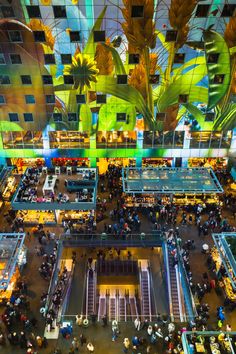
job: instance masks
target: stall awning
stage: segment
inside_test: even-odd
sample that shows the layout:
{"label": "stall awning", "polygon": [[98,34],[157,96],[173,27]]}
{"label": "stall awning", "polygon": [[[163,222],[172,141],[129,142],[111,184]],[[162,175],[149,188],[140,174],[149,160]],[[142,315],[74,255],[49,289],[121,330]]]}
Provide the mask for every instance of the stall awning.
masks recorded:
{"label": "stall awning", "polygon": [[148,193],[163,194],[183,194],[181,193],[190,194],[215,193],[223,193],[223,189],[218,180],[215,174],[211,168],[174,168],[170,167],[152,168],[138,168],[128,167],[123,169],[123,191],[126,193],[143,193],[150,194]]}
{"label": "stall awning", "polygon": [[0,290],[6,290],[14,273],[16,266],[19,260],[19,254],[22,248],[24,241],[25,233],[0,233]]}
{"label": "stall awning", "polygon": [[216,234],[212,234],[213,239],[216,247],[226,271],[229,278],[230,278],[231,284],[234,290],[236,290],[236,255],[232,253],[232,248],[230,245],[230,239],[235,241],[236,243],[236,233],[218,233],[220,234],[214,233]]}

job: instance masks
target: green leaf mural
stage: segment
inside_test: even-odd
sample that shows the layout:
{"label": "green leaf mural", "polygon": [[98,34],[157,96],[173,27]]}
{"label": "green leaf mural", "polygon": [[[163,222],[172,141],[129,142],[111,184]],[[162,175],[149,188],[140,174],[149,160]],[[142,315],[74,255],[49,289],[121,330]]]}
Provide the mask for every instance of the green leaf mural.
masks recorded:
{"label": "green leaf mural", "polygon": [[[214,31],[208,30],[203,32],[203,36],[207,61],[207,68],[209,83],[209,91],[208,108],[209,110],[215,107],[221,100],[227,92],[230,82],[231,77],[230,60],[230,55],[228,47],[223,37],[218,33]],[[217,63],[210,63],[213,54],[217,54],[219,55]],[[218,79],[221,82],[217,82]]]}
{"label": "green leaf mural", "polygon": [[97,19],[91,31],[85,47],[83,51],[83,54],[86,54],[94,58],[96,49],[96,45],[94,42],[94,31],[96,31],[100,30],[102,22],[106,12],[107,8],[107,6],[104,6],[104,7]]}
{"label": "green leaf mural", "polygon": [[[136,111],[135,106],[131,104],[126,101],[113,97],[111,97],[108,102],[108,103],[101,106],[99,113],[98,131],[102,131],[104,130],[108,131],[115,130],[123,130],[130,131],[134,130],[135,125],[136,121]],[[116,113],[125,113],[128,117],[128,122],[117,122],[116,118],[117,120]]]}

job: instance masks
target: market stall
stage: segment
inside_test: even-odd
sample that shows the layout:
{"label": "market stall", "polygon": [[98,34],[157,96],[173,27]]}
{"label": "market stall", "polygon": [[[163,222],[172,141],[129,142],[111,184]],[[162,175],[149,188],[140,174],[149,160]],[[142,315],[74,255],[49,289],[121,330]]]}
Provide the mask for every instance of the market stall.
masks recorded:
{"label": "market stall", "polygon": [[4,201],[10,201],[13,194],[16,188],[17,184],[15,176],[12,173],[13,168],[11,167],[3,167],[1,171],[0,172],[0,195],[2,196],[1,204]]}
{"label": "market stall", "polygon": [[20,276],[21,269],[27,262],[26,258],[27,250],[24,245],[25,233],[13,233],[5,234],[1,233],[0,236],[0,302],[10,299],[12,293],[16,287],[17,282]]}
{"label": "market stall", "polygon": [[206,332],[198,331],[192,331],[190,332],[184,332],[182,335],[182,344],[185,354],[196,353],[220,354],[227,353],[234,354],[236,351],[236,332],[211,331],[204,331]]}
{"label": "market stall", "polygon": [[21,210],[23,211],[18,211],[16,216],[17,218],[21,218],[25,226],[26,225],[36,225],[41,224],[47,226],[52,226],[57,224],[56,220],[55,211],[51,210],[44,211],[38,210]]}
{"label": "market stall", "polygon": [[67,211],[60,210],[59,212],[59,210],[54,213],[56,213],[57,223],[61,225],[62,225],[66,222],[67,224],[69,221],[71,222],[73,227],[76,228],[78,228],[85,225],[92,219],[94,220],[95,216],[95,214],[94,210],[65,210]]}
{"label": "market stall", "polygon": [[188,161],[188,167],[210,167],[214,170],[219,170],[226,169],[227,167],[228,162],[228,158],[189,158]]}
{"label": "market stall", "polygon": [[215,267],[216,273],[219,278],[218,284],[222,289],[224,293],[226,298],[231,302],[236,302],[236,233],[222,233],[220,234],[214,234],[212,235],[214,242],[215,246],[211,251],[211,257]]}

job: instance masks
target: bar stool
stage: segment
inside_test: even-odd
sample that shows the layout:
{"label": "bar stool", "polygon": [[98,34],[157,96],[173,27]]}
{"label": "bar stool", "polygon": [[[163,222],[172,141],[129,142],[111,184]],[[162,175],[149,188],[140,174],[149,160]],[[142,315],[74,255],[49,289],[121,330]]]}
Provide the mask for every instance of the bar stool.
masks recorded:
{"label": "bar stool", "polygon": [[55,167],[55,173],[56,175],[60,175],[61,171],[60,167],[56,166],[58,167]]}
{"label": "bar stool", "polygon": [[67,174],[68,175],[72,175],[72,168],[73,167],[69,166],[66,168]]}
{"label": "bar stool", "polygon": [[48,171],[46,166],[43,166],[42,169],[42,173],[46,175]]}

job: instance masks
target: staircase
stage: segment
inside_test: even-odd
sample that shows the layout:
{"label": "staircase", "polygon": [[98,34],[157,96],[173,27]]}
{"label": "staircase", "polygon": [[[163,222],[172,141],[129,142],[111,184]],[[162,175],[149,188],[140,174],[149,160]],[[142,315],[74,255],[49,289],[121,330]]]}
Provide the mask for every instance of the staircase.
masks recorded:
{"label": "staircase", "polygon": [[148,269],[141,269],[140,279],[141,283],[140,285],[141,287],[141,303],[142,313],[143,319],[147,319],[151,321],[151,309],[150,284],[149,273]]}

